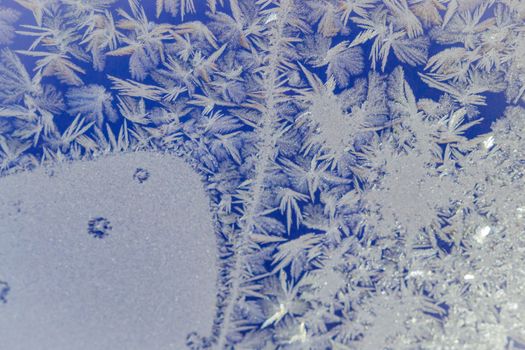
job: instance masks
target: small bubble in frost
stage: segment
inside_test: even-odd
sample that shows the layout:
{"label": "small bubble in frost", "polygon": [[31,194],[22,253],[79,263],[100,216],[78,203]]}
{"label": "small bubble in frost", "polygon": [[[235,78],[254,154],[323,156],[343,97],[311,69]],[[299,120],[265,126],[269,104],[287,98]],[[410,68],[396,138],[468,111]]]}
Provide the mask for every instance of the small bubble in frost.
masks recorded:
{"label": "small bubble in frost", "polygon": [[144,182],[148,179],[150,175],[148,171],[145,169],[141,168],[137,168],[134,173],[133,178],[136,182],[137,181],[142,184]]}
{"label": "small bubble in frost", "polygon": [[212,346],[211,340],[205,337],[200,336],[197,332],[192,332],[187,335],[186,341],[186,345],[189,349],[194,350],[203,350],[208,349]]}
{"label": "small bubble in frost", "polygon": [[10,287],[8,283],[3,281],[0,281],[0,302],[5,303],[3,304],[7,303],[7,296],[10,290]]}
{"label": "small bubble in frost", "polygon": [[107,236],[112,228],[110,221],[102,217],[97,217],[90,220],[89,219],[88,226],[88,233],[93,236],[97,238],[103,238]]}

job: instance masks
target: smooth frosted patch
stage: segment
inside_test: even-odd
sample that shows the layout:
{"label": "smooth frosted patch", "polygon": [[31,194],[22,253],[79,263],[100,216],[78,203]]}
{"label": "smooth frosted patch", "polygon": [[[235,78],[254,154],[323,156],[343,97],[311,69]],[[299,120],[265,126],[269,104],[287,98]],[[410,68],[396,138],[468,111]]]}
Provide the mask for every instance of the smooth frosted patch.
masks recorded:
{"label": "smooth frosted patch", "polygon": [[0,179],[0,280],[8,283],[9,291],[5,293],[6,303],[0,302],[0,341],[2,349],[105,350],[184,349],[186,335],[194,330],[203,335],[210,335],[215,311],[216,269],[215,238],[208,200],[198,175],[182,160],[172,156],[149,153],[131,153],[111,156],[88,162],[77,162],[15,175]]}

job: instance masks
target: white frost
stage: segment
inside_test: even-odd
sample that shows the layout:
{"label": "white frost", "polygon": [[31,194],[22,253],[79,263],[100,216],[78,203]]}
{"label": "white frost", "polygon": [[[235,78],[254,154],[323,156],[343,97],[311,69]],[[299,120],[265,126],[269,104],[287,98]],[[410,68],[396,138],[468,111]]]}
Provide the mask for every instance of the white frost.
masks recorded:
{"label": "white frost", "polygon": [[[216,281],[215,238],[208,198],[196,173],[182,160],[172,156],[149,153],[131,153],[107,157],[92,161],[59,165],[48,170],[41,168],[31,173],[24,173],[0,179],[0,279],[9,283],[10,289],[6,304],[0,305],[1,349],[49,349],[60,350],[127,349],[185,349],[186,335],[193,331],[209,337],[215,314]],[[88,223],[94,216],[108,219],[112,228],[101,240],[87,233]],[[138,168],[145,169],[150,174],[137,181],[132,177]]]}

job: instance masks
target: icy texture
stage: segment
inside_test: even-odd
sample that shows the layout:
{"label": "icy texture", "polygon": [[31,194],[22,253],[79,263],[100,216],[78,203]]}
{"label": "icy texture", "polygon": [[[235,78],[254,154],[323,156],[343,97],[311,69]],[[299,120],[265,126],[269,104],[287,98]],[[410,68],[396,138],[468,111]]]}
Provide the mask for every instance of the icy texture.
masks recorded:
{"label": "icy texture", "polygon": [[[0,173],[6,176],[67,160],[82,162],[105,155],[147,150],[184,157],[203,181],[214,217],[218,276],[212,332],[191,332],[186,339],[186,348],[229,350],[446,350],[497,350],[519,348],[525,344],[525,193],[523,180],[525,171],[525,1],[513,0],[17,0],[0,9],[0,29],[4,42],[12,42],[0,52]],[[83,219],[83,237],[96,247],[119,238],[119,221],[107,213],[94,213]],[[135,165],[128,178],[141,192],[150,187],[156,173],[144,165]],[[11,288],[3,294],[8,306],[16,295],[15,284],[5,278]],[[146,197],[137,197],[133,205],[142,205]],[[12,211],[23,210],[22,203],[15,202]],[[177,190],[168,191],[172,198],[180,196]]]}
{"label": "icy texture", "polygon": [[[7,349],[106,350],[113,349],[184,349],[187,335],[194,331],[209,336],[214,321],[217,272],[216,243],[208,199],[198,176],[184,161],[172,156],[140,152],[103,157],[97,160],[62,164],[0,179],[0,276],[8,282],[9,294],[5,290],[6,285],[0,284],[0,312],[1,349]],[[138,167],[148,169],[151,177],[144,183],[135,182],[132,176]]]}

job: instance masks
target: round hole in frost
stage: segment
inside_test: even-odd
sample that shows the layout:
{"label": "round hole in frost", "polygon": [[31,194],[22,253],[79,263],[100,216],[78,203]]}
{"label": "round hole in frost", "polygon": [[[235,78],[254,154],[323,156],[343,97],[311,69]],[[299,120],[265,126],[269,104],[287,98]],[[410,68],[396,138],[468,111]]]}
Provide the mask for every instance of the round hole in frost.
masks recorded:
{"label": "round hole in frost", "polygon": [[[184,349],[187,335],[193,332],[204,335],[211,334],[216,302],[217,261],[214,254],[216,242],[208,198],[199,177],[183,160],[168,155],[141,152],[108,156],[91,161],[82,161],[57,165],[54,177],[49,177],[44,169],[13,175],[0,179],[0,280],[9,281],[9,297],[0,306],[0,329],[2,348],[10,349],[99,350]],[[139,186],[130,174],[140,167],[146,167],[153,176]],[[18,215],[8,215],[13,202],[23,202],[23,211]],[[112,233],[103,239],[96,239],[85,233],[90,227],[93,232]]]}
{"label": "round hole in frost", "polygon": [[88,233],[94,237],[96,238],[100,238],[100,239],[104,238],[108,235],[110,230],[112,229],[111,224],[108,220],[102,217],[97,217],[90,220],[89,219],[88,226]]}
{"label": "round hole in frost", "polygon": [[150,176],[149,172],[145,169],[141,168],[137,168],[134,173],[133,176],[134,180],[141,184],[148,180],[149,176]]}

